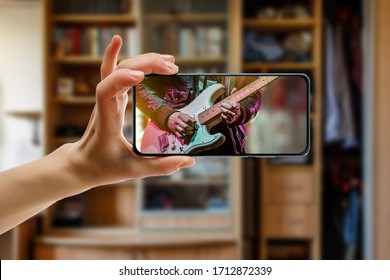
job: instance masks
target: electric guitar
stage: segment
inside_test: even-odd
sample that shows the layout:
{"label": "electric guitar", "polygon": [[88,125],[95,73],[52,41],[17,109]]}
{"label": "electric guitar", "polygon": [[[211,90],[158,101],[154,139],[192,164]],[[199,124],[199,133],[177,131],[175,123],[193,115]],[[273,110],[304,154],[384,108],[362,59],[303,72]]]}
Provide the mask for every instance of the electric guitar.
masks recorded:
{"label": "electric guitar", "polygon": [[221,121],[220,117],[221,111],[221,104],[228,101],[239,102],[278,78],[280,76],[260,76],[259,78],[231,95],[215,104],[214,103],[217,99],[225,90],[224,85],[217,83],[207,88],[188,105],[178,110],[194,118],[196,122],[194,134],[189,138],[182,139],[171,133],[161,129],[153,122],[149,122],[144,131],[141,146],[141,152],[147,154],[195,154],[207,150],[213,149],[223,144],[225,140],[225,136],[221,133],[210,134],[210,129]]}

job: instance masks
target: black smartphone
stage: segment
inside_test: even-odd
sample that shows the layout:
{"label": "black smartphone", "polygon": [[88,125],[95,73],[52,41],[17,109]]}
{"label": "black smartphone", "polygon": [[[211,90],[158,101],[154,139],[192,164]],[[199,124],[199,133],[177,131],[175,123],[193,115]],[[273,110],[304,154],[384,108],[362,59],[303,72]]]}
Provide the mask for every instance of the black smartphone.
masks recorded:
{"label": "black smartphone", "polygon": [[250,74],[208,74],[147,75],[142,83],[133,88],[133,146],[136,153],[145,156],[187,155],[206,156],[252,156],[256,157],[297,156],[303,156],[307,154],[310,148],[310,104],[309,99],[310,79],[304,74],[262,74],[258,73]]}

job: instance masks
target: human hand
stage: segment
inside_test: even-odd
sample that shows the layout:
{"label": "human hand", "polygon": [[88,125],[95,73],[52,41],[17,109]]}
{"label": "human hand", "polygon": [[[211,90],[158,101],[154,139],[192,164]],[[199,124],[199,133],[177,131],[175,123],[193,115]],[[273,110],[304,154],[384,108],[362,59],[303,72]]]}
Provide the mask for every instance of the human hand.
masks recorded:
{"label": "human hand", "polygon": [[175,135],[180,138],[185,138],[189,136],[194,134],[194,128],[195,120],[188,115],[180,112],[175,112],[169,116],[168,121],[168,127],[171,131]]}
{"label": "human hand", "polygon": [[192,166],[195,162],[193,158],[184,156],[176,157],[147,158],[137,156],[133,151],[132,146],[125,138],[123,134],[123,128],[125,112],[128,100],[128,92],[131,87],[138,84],[144,79],[144,75],[152,73],[163,74],[175,74],[179,69],[174,63],[174,57],[169,55],[161,55],[154,53],[140,55],[122,61],[117,65],[118,56],[122,43],[120,36],[115,35],[106,49],[101,66],[101,80],[96,89],[96,103],[87,128],[81,140],[73,144],[68,144],[67,150],[64,154],[67,158],[67,170],[80,178],[80,181],[91,187],[99,185],[111,184],[135,178],[171,174],[182,168]]}
{"label": "human hand", "polygon": [[[239,118],[241,115],[241,108],[240,103],[237,103],[232,101],[228,101],[221,104],[221,112],[222,110],[221,116],[228,124],[232,124],[236,122]],[[232,89],[231,94],[238,90],[235,88]]]}

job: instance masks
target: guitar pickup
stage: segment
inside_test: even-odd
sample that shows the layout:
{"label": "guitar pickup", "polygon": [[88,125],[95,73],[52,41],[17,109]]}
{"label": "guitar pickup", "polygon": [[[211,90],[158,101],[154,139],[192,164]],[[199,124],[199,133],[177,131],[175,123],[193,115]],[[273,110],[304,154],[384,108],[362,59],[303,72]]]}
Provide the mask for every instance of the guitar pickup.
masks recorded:
{"label": "guitar pickup", "polygon": [[161,152],[163,153],[167,151],[167,149],[169,146],[168,135],[170,134],[165,133],[159,136],[158,137],[159,144]]}

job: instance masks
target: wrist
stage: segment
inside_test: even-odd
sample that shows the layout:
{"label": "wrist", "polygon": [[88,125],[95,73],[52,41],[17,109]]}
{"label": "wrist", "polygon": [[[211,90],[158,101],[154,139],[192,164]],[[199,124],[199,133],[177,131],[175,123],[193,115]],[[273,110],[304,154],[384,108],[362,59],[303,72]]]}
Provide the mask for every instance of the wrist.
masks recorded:
{"label": "wrist", "polygon": [[64,179],[72,190],[76,192],[82,192],[87,190],[97,185],[94,181],[95,176],[92,174],[93,172],[88,166],[85,158],[79,148],[78,143],[72,143],[61,146],[51,154],[56,157],[61,161],[60,168],[64,175]]}
{"label": "wrist", "polygon": [[166,121],[164,124],[165,130],[171,133],[174,133],[174,131],[170,126],[170,121],[171,117],[172,117],[177,113],[179,113],[179,111],[173,111],[172,113],[167,116]]}
{"label": "wrist", "polygon": [[159,107],[156,112],[157,113],[157,117],[156,119],[159,126],[163,129],[167,130],[168,128],[167,123],[168,125],[168,120],[171,115],[176,112],[175,110],[168,105],[164,105],[164,106]]}

